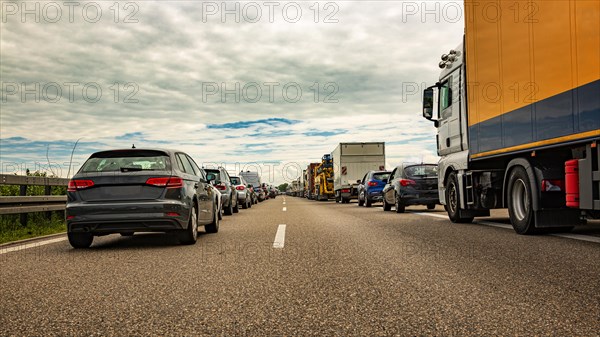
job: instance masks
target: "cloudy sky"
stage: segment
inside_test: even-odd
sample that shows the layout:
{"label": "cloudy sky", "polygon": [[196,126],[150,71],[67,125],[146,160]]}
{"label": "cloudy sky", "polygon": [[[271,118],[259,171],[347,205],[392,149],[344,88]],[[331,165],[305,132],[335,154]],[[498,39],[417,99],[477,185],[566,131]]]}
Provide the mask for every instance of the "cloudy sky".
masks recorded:
{"label": "cloudy sky", "polygon": [[228,1],[223,8],[223,1],[137,1],[116,3],[112,1],[79,2],[69,5],[64,2],[2,1],[0,39],[1,114],[0,119],[0,159],[3,173],[19,173],[26,168],[47,170],[49,161],[55,174],[66,177],[73,145],[80,139],[73,156],[75,171],[91,153],[99,150],[128,147],[164,147],[182,149],[204,165],[225,165],[230,172],[259,167],[268,181],[279,184],[296,177],[298,169],[332,151],[339,142],[386,141],[387,168],[409,161],[436,161],[434,127],[420,116],[420,94],[424,86],[434,83],[439,76],[438,57],[461,43],[463,31],[462,2],[382,1],[268,2]]}

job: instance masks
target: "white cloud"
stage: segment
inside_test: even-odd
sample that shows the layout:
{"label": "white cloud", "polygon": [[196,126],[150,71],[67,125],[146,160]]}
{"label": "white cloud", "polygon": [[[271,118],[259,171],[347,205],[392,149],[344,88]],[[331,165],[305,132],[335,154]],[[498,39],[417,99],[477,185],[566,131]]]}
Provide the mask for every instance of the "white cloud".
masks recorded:
{"label": "white cloud", "polygon": [[[92,143],[100,150],[112,147],[155,146],[176,147],[188,152],[202,162],[297,162],[303,165],[315,161],[343,141],[387,141],[388,168],[406,161],[436,161],[434,127],[420,117],[420,89],[413,93],[403,92],[407,85],[431,84],[438,78],[438,56],[457,45],[462,38],[463,22],[436,22],[433,16],[422,24],[415,14],[405,24],[406,7],[410,2],[335,2],[340,10],[333,16],[339,23],[322,23],[332,8],[325,10],[325,2],[320,2],[319,23],[314,22],[313,2],[302,3],[303,17],[296,23],[288,23],[276,12],[274,23],[268,21],[267,9],[261,1],[263,16],[259,23],[235,22],[229,18],[224,24],[216,14],[203,23],[201,2],[160,1],[156,2],[136,2],[138,23],[123,23],[131,9],[120,8],[119,23],[115,23],[111,3],[100,2],[103,15],[97,23],[87,23],[77,8],[73,23],[68,22],[67,8],[63,6],[63,18],[57,23],[35,23],[30,16],[23,23],[20,15],[9,15],[0,25],[0,69],[3,99],[0,120],[1,139],[0,162],[46,162],[44,146],[31,151],[27,142],[71,144],[79,138]],[[218,93],[203,101],[202,82],[226,83],[228,88],[255,82],[261,85],[263,96],[258,103],[236,102],[231,94],[223,104]],[[21,91],[24,82],[30,90],[38,82],[41,89],[50,82],[58,83],[63,93],[58,103],[35,102],[33,94],[25,96],[26,102],[21,101],[20,92],[12,95],[7,90],[12,83]],[[270,118],[282,118],[301,121],[295,124],[253,126],[245,129],[209,129],[207,125],[260,120]],[[297,82],[304,93],[297,103],[287,103],[281,92],[283,84]],[[102,88],[102,95],[96,103],[85,102],[81,90],[87,82]],[[96,148],[92,146],[78,149],[74,157],[81,163]],[[273,104],[269,102],[266,82],[279,82]],[[64,151],[54,151],[50,146],[50,158],[61,163],[69,160]],[[322,103],[336,86],[338,103]],[[67,82],[75,82],[73,102],[69,101]],[[19,145],[5,139],[21,137],[29,141]],[[143,136],[122,139],[117,137],[140,131]],[[315,103],[314,86],[319,83],[319,102]],[[123,103],[129,93],[137,103]],[[332,136],[317,136],[321,132],[334,132]],[[47,86],[47,96],[52,96],[54,88]],[[280,172],[274,179],[280,183],[284,178]],[[323,88],[329,81],[336,85]],[[126,82],[135,85],[125,89]]]}

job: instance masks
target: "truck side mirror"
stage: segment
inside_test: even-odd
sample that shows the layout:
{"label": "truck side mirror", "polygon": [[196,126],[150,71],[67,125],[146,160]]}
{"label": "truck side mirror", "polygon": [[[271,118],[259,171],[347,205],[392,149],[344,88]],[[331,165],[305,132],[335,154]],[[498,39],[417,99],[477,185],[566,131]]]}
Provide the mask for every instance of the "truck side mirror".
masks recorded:
{"label": "truck side mirror", "polygon": [[428,87],[430,88],[425,89],[423,93],[423,117],[429,120],[433,119],[433,110],[434,92],[433,87]]}

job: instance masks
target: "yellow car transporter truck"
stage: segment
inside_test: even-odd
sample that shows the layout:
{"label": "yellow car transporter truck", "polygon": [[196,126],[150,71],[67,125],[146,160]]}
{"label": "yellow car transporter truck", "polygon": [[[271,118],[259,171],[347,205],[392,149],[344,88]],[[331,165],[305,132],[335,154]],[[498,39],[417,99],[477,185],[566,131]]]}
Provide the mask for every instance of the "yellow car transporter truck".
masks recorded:
{"label": "yellow car transporter truck", "polygon": [[600,51],[600,0],[491,1],[467,0],[465,4],[465,35],[463,43],[443,56],[439,66],[443,69],[437,84],[424,91],[423,116],[433,121],[437,129],[439,164],[439,196],[453,222],[471,222],[475,216],[488,216],[490,209],[507,207],[513,227],[518,234],[532,234],[545,227],[573,228],[584,216],[597,217],[600,212]]}

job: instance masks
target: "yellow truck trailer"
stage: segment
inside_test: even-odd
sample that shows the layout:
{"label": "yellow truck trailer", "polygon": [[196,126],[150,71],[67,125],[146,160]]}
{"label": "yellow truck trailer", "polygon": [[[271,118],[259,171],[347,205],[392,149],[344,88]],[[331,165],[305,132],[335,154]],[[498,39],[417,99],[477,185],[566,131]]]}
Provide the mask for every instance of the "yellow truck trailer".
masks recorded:
{"label": "yellow truck trailer", "polygon": [[466,0],[465,5],[465,34],[463,43],[443,56],[439,65],[442,70],[438,83],[423,92],[423,117],[433,121],[438,130],[439,178],[439,196],[453,222],[471,222],[475,216],[488,216],[490,209],[507,207],[513,227],[519,234],[531,234],[547,227],[571,228],[585,217],[597,217],[600,212],[600,152],[597,144],[600,139],[600,0],[552,0],[534,1]]}

